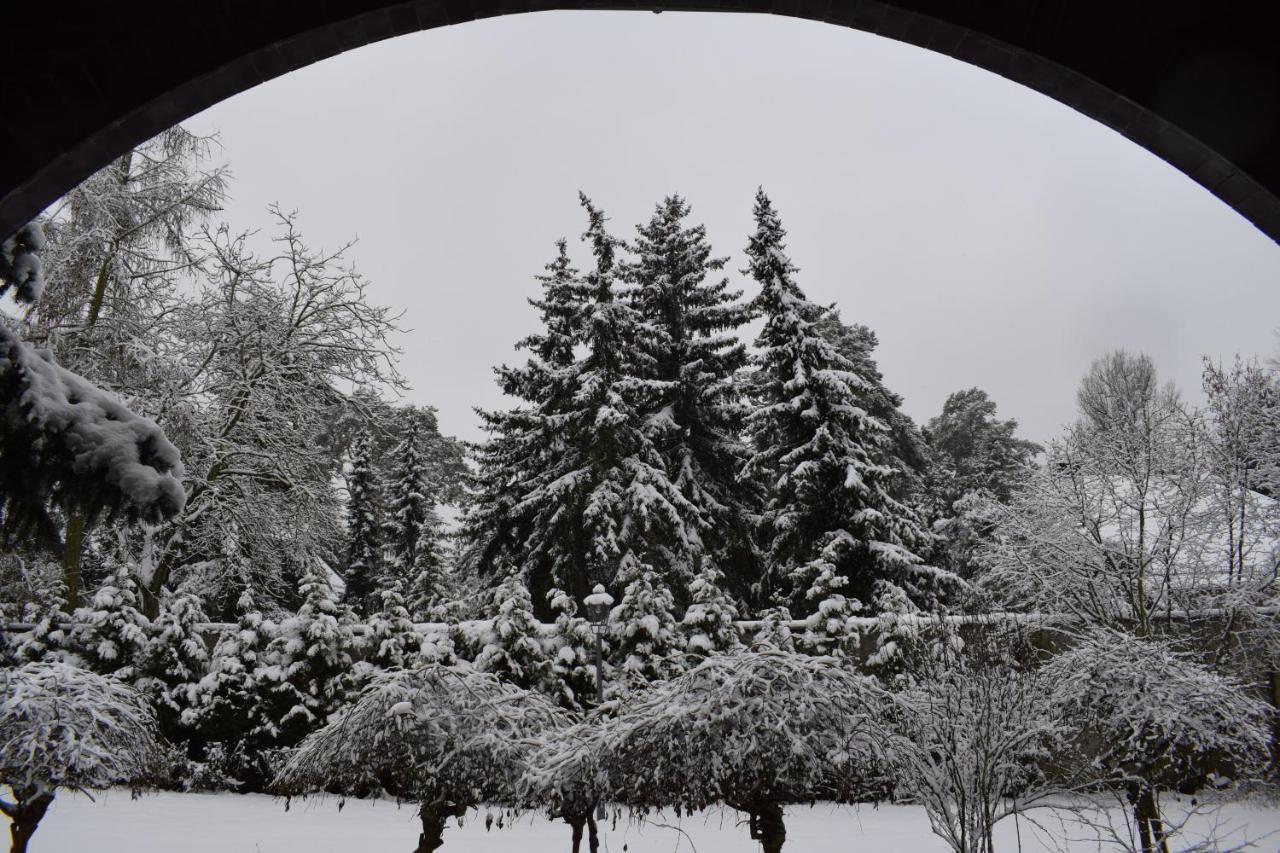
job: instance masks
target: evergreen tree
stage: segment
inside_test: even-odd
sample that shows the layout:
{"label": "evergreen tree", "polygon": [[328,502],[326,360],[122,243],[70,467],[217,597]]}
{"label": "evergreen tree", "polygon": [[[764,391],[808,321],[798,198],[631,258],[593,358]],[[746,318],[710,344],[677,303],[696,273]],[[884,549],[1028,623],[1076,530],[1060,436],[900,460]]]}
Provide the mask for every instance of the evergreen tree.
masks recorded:
{"label": "evergreen tree", "polygon": [[827,310],[808,301],[794,279],[797,270],[785,253],[785,232],[768,198],[759,191],[754,210],[757,228],[748,245],[749,272],[762,288],[754,304],[766,322],[757,340],[759,355],[753,386],[760,405],[748,420],[756,448],[748,470],[770,481],[773,493],[762,517],[761,536],[772,572],[761,580],[761,595],[810,613],[824,600],[824,619],[840,618],[898,587],[922,602],[935,603],[950,574],[925,565],[913,550],[928,539],[909,507],[889,494],[895,469],[875,460],[889,427],[870,413],[864,399],[874,387],[829,341],[818,328]]}
{"label": "evergreen tree", "polygon": [[382,573],[381,510],[381,497],[372,457],[372,443],[366,430],[356,436],[351,453],[351,469],[347,478],[348,496],[348,558],[344,598],[358,614],[363,615],[368,611]]}
{"label": "evergreen tree", "polygon": [[65,596],[61,584],[55,584],[37,589],[33,600],[26,603],[23,608],[21,621],[32,626],[30,630],[12,639],[5,650],[17,664],[47,660],[65,660],[73,656],[73,632],[64,627],[73,621],[71,615],[65,612],[62,606]]}
{"label": "evergreen tree", "polygon": [[543,647],[540,635],[540,624],[534,615],[529,591],[517,573],[513,574],[493,591],[491,602],[492,626],[480,651],[473,663],[478,671],[490,673],[515,685],[529,689],[555,691],[551,663]]}
{"label": "evergreen tree", "polygon": [[610,614],[610,633],[613,640],[612,653],[625,676],[650,681],[665,680],[679,673],[682,668],[676,657],[682,650],[682,639],[673,614],[674,602],[671,591],[664,585],[660,576],[648,565],[628,558],[619,580],[626,584],[622,601]]}
{"label": "evergreen tree", "polygon": [[267,771],[258,758],[270,743],[266,736],[259,671],[266,659],[266,651],[271,638],[270,625],[264,621],[251,592],[245,591],[237,601],[237,624],[235,630],[223,633],[214,648],[207,672],[195,687],[192,707],[184,710],[181,721],[186,728],[196,730],[203,741],[206,758],[215,770],[244,783],[261,783]]}
{"label": "evergreen tree", "polygon": [[387,518],[383,530],[387,556],[386,575],[403,583],[411,582],[420,567],[419,550],[423,546],[433,552],[424,556],[423,563],[438,561],[439,555],[435,552],[438,521],[426,453],[423,414],[416,409],[410,408],[406,415],[407,421],[402,439],[392,452],[393,468],[386,492]]}
{"label": "evergreen tree", "polygon": [[364,661],[379,669],[405,666],[413,661],[422,646],[421,636],[415,627],[405,606],[399,582],[393,580],[390,586],[381,592],[382,607],[367,620],[367,632],[360,639],[365,652]]}
{"label": "evergreen tree", "polygon": [[[529,499],[531,493],[550,482],[559,463],[561,436],[556,419],[573,400],[572,372],[575,345],[580,341],[581,304],[584,297],[577,270],[570,263],[565,240],[557,242],[557,255],[539,278],[543,298],[528,300],[539,311],[544,333],[531,335],[516,344],[530,354],[525,365],[513,368],[504,365],[495,370],[502,392],[521,401],[521,406],[503,412],[479,412],[489,440],[471,449],[478,468],[472,483],[472,497],[462,530],[467,547],[463,557],[466,568],[493,578],[515,566],[534,590],[545,593],[554,581],[556,557],[531,546],[528,538],[537,533],[538,501]],[[543,540],[556,539],[543,532]]]}
{"label": "evergreen tree", "polygon": [[796,646],[790,628],[791,614],[785,607],[767,608],[759,614],[759,626],[751,644],[752,650],[766,650],[771,648],[786,652],[796,652]]}
{"label": "evergreen tree", "polygon": [[171,740],[176,740],[181,733],[180,724],[187,710],[195,707],[199,683],[208,670],[210,659],[205,642],[199,631],[199,625],[208,621],[198,597],[180,592],[162,602],[160,614],[152,624],[141,667],[142,677],[139,687],[152,697],[161,731]]}
{"label": "evergreen tree", "polygon": [[817,330],[835,350],[845,358],[866,384],[861,390],[860,403],[870,416],[885,424],[886,430],[872,443],[871,456],[878,463],[893,468],[896,473],[889,485],[891,495],[902,500],[916,499],[925,486],[922,481],[930,467],[930,451],[922,431],[907,414],[901,410],[903,399],[884,385],[883,376],[873,355],[879,341],[876,333],[865,325],[843,323],[838,308],[829,306],[817,322]]}
{"label": "evergreen tree", "polygon": [[138,587],[128,566],[121,563],[114,566],[108,578],[95,594],[89,607],[77,609],[74,614],[73,646],[84,658],[91,670],[131,683],[140,676],[139,665],[144,661],[151,624],[139,609]]}
{"label": "evergreen tree", "polygon": [[577,603],[571,595],[557,589],[549,594],[551,611],[555,614],[555,634],[560,643],[552,663],[554,674],[559,683],[559,689],[555,698],[563,707],[581,711],[593,704],[596,696],[595,637],[593,629],[587,620],[577,615]]}
{"label": "evergreen tree", "polygon": [[685,613],[681,623],[684,632],[689,653],[700,657],[732,650],[740,646],[738,632],[735,623],[738,618],[738,611],[732,599],[723,588],[723,574],[711,566],[707,566],[694,578],[689,587],[691,602]]}
{"label": "evergreen tree", "polygon": [[732,590],[743,596],[757,579],[751,531],[756,495],[751,482],[738,479],[748,452],[737,435],[745,412],[736,375],[747,362],[746,350],[734,333],[750,319],[749,307],[737,301],[741,293],[729,290],[727,278],[713,278],[723,269],[726,259],[712,257],[704,226],[685,224],[690,208],[683,198],[673,194],[658,205],[649,223],[640,226],[632,247],[636,259],[627,265],[626,278],[632,286],[629,297],[645,328],[637,347],[644,356],[639,372],[658,392],[643,415],[650,437],[665,459],[667,471],[687,503],[679,548],[654,564],[680,594],[707,558],[725,573]]}
{"label": "evergreen tree", "polygon": [[347,698],[351,685],[353,637],[349,612],[336,601],[332,588],[322,568],[318,566],[311,569],[300,587],[304,600],[296,615],[282,621],[265,654],[264,665],[257,673],[261,683],[264,711],[262,719],[265,735],[274,746],[294,746],[310,731],[319,725]]}

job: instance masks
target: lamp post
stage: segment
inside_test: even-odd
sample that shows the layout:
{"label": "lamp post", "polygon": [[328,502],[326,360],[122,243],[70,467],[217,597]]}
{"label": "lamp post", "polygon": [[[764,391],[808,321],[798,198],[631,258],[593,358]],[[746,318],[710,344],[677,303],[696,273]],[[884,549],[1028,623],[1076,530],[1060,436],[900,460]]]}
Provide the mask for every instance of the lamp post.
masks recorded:
{"label": "lamp post", "polygon": [[614,600],[607,592],[602,584],[596,584],[591,594],[584,599],[588,618],[592,626],[595,637],[595,659],[597,680],[597,705],[603,704],[603,674],[602,651],[602,636],[606,627],[610,608]]}

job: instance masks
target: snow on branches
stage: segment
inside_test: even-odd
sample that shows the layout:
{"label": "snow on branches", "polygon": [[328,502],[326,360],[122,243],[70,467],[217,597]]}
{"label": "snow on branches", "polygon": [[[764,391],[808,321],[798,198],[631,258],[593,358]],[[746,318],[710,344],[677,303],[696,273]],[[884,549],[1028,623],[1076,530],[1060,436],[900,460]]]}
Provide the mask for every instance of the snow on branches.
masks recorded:
{"label": "snow on branches", "polygon": [[10,819],[14,851],[23,851],[58,789],[89,791],[120,784],[145,785],[160,781],[170,767],[170,757],[157,736],[155,718],[145,698],[122,683],[63,662],[34,662],[0,673],[3,700],[0,704],[0,784],[11,787],[15,802],[0,800],[0,810]]}
{"label": "snow on branches", "polygon": [[427,853],[439,845],[445,820],[481,803],[512,803],[527,759],[542,734],[567,727],[570,717],[546,697],[499,681],[495,676],[466,669],[427,664],[412,670],[386,672],[368,686],[357,701],[335,715],[325,727],[307,737],[282,768],[272,787],[281,794],[297,796],[331,790],[346,795],[366,795],[380,791],[420,805],[424,831],[418,851]]}
{"label": "snow on branches", "polygon": [[615,718],[602,727],[590,748],[597,751],[608,798],[641,809],[672,807],[689,812],[722,802],[751,815],[752,837],[764,841],[766,852],[780,849],[783,837],[782,808],[785,804],[823,799],[850,801],[872,790],[876,776],[869,725],[880,697],[871,680],[852,672],[833,659],[767,650],[709,657],[688,672],[629,699]]}
{"label": "snow on branches", "polygon": [[49,513],[52,504],[74,508],[90,517],[105,512],[155,524],[181,513],[185,502],[180,454],[154,421],[131,412],[117,397],[56,364],[47,353],[35,350],[0,323],[0,425],[4,438],[0,452],[0,491],[5,501],[5,524],[10,535],[33,528],[47,538],[57,541],[57,529]]}

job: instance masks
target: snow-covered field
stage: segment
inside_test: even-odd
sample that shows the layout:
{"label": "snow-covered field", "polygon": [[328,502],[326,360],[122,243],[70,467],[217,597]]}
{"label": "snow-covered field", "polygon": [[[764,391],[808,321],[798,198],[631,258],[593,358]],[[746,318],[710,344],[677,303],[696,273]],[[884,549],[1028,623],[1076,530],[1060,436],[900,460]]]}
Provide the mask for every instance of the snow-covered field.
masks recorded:
{"label": "snow-covered field", "polygon": [[[127,791],[113,790],[91,801],[83,797],[60,796],[34,838],[32,853],[293,853],[408,852],[415,846],[418,830],[414,810],[387,802],[349,801],[340,813],[334,800],[295,802],[287,813],[283,801],[260,795],[161,793],[132,800]],[[945,853],[946,846],[930,833],[925,815],[920,808],[901,806],[849,808],[822,805],[788,809],[787,850],[799,853],[870,851],[889,853]],[[724,853],[757,849],[733,811],[714,811],[681,820],[659,816],[643,826],[623,823],[605,830],[603,850],[619,853],[681,853]],[[443,851],[546,853],[568,853],[569,828],[538,818],[523,818],[505,829],[486,831],[482,813],[447,831]],[[1246,833],[1260,851],[1280,851],[1280,809],[1233,803],[1217,817],[1236,828],[1236,842]],[[1072,853],[1116,849],[1085,838],[1079,827],[1071,833],[1078,838],[1063,849],[1041,841],[1026,819],[1017,828],[1011,820],[1000,826],[997,851],[1015,851],[1020,849],[1028,853],[1067,849]],[[1197,827],[1208,827],[1208,819],[1198,818]]]}

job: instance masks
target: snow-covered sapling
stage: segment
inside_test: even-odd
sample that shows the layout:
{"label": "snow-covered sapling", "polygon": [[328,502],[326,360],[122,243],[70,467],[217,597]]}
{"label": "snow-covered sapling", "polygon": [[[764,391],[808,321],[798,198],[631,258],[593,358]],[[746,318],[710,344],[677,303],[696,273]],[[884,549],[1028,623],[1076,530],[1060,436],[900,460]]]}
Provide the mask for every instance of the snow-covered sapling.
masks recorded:
{"label": "snow-covered sapling", "polygon": [[607,798],[641,810],[672,807],[689,812],[722,802],[749,815],[751,837],[761,842],[766,853],[779,853],[785,840],[784,805],[820,799],[849,802],[866,794],[874,777],[872,725],[881,695],[872,681],[843,667],[836,659],[767,650],[712,656],[684,674],[634,697],[593,738]]}
{"label": "snow-covered sapling", "polygon": [[359,797],[380,792],[418,804],[423,827],[416,852],[430,853],[442,845],[446,820],[482,803],[515,804],[518,799],[518,783],[539,737],[568,726],[569,716],[545,696],[499,681],[496,677],[468,669],[426,664],[412,670],[386,672],[374,680],[353,704],[335,714],[327,725],[305,738],[272,783],[276,792],[290,796],[330,791]]}
{"label": "snow-covered sapling", "polygon": [[524,806],[545,811],[553,818],[563,819],[572,829],[572,853],[579,853],[585,829],[590,853],[597,853],[600,844],[595,812],[604,794],[604,783],[600,768],[598,747],[601,725],[606,723],[606,710],[597,712],[548,738],[544,738],[532,754],[519,787],[520,801]]}
{"label": "snow-covered sapling", "polygon": [[121,784],[139,786],[160,782],[170,765],[170,757],[158,738],[155,718],[143,696],[122,683],[61,661],[34,662],[0,673],[4,698],[0,706],[0,783],[12,789],[14,801],[0,800],[0,811],[9,818],[13,853],[22,853],[59,789],[84,792]]}
{"label": "snow-covered sapling", "polygon": [[1046,667],[1047,676],[1057,685],[1057,700],[1075,732],[1075,753],[1099,781],[1123,793],[1131,806],[1143,853],[1168,853],[1168,831],[1159,811],[1159,789],[1203,784],[1211,770],[1227,769],[1238,777],[1258,770],[1269,758],[1271,710],[1240,682],[1214,672],[1186,655],[1175,651],[1167,641],[1138,638],[1126,633],[1099,628],[1082,636],[1074,647],[1055,658]]}
{"label": "snow-covered sapling", "polygon": [[978,638],[963,654],[943,641],[931,649],[915,649],[898,683],[906,686],[889,696],[880,739],[884,761],[896,785],[897,797],[923,805],[933,830],[956,853],[992,853],[995,823],[1064,790],[1063,780],[1051,780],[1044,771],[1045,764],[1065,741],[1066,729],[1045,673],[1021,664],[1002,652],[1019,646],[1017,639],[1000,632]]}

